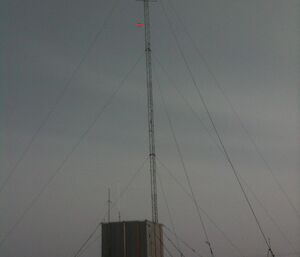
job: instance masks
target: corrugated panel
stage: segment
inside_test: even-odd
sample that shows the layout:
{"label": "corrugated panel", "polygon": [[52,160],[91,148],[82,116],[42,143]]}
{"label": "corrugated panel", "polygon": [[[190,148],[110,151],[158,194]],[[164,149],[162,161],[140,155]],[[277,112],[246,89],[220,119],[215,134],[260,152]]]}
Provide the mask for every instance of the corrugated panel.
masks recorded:
{"label": "corrugated panel", "polygon": [[129,222],[127,223],[126,224],[126,228],[127,248],[127,256],[134,257],[142,257],[146,256],[146,246],[147,248],[145,233],[145,228],[145,222]]}
{"label": "corrugated panel", "polygon": [[[147,222],[147,228],[148,248],[148,257],[163,257],[164,250],[163,247],[163,239],[162,228],[161,224],[155,224],[151,222]],[[156,255],[155,252],[155,248],[156,250]]]}
{"label": "corrugated panel", "polygon": [[128,222],[118,222],[108,223],[102,224],[102,257],[154,257],[155,243],[157,251],[156,257],[163,257],[162,232],[162,226],[159,224],[154,225],[152,222],[144,221],[130,221]]}
{"label": "corrugated panel", "polygon": [[124,234],[124,230],[122,225],[124,225],[121,223],[111,223],[107,224],[103,224],[102,227],[102,256],[105,257],[113,257],[111,256],[118,257],[124,257],[124,240],[123,242]]}

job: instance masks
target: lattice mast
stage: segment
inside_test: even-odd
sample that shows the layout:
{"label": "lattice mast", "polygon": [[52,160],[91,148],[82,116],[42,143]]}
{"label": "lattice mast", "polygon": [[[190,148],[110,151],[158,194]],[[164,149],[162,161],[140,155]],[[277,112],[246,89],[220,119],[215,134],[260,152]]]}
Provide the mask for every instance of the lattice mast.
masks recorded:
{"label": "lattice mast", "polygon": [[149,144],[149,157],[150,165],[151,187],[151,193],[152,221],[157,224],[158,220],[157,194],[156,169],[155,141],[154,124],[153,96],[152,81],[152,68],[151,45],[150,21],[149,0],[143,0],[144,10],[144,20],[145,42],[146,71],[147,93],[148,124]]}

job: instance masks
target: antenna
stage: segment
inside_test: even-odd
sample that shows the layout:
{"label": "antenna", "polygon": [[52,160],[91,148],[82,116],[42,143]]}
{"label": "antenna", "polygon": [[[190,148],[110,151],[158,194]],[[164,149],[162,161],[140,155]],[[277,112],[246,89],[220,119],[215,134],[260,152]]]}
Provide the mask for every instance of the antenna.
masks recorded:
{"label": "antenna", "polygon": [[108,223],[110,223],[110,211],[111,207],[110,192],[110,188],[108,188],[108,202],[107,200],[108,206]]}
{"label": "antenna", "polygon": [[120,205],[121,199],[120,188],[120,184],[118,180],[117,182],[117,192],[119,201],[117,202],[118,212],[118,220],[120,223],[121,219],[121,209]]}
{"label": "antenna", "polygon": [[150,165],[151,187],[151,194],[152,216],[152,222],[157,224],[158,220],[157,195],[156,169],[155,141],[154,126],[154,112],[153,107],[152,72],[152,68],[151,45],[150,21],[149,0],[144,0],[144,11],[145,45],[146,69],[147,95],[148,122],[149,146],[149,157]]}

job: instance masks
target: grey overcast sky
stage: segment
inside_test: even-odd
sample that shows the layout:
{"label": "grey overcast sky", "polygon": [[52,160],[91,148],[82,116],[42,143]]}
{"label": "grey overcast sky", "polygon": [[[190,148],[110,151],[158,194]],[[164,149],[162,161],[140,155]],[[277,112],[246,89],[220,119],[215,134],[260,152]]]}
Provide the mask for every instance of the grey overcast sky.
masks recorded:
{"label": "grey overcast sky", "polygon": [[[1,106],[0,110],[1,148],[0,181],[2,189],[0,196],[0,257],[72,257],[106,213],[107,188],[111,188],[113,202],[117,199],[147,156],[147,135],[145,70],[143,29],[134,25],[143,21],[142,1],[121,0],[107,22],[80,67],[76,69],[116,1],[109,0],[0,0],[1,42]],[[299,105],[299,28],[300,0],[163,0],[174,30],[226,147],[242,179],[250,200],[276,255],[286,257],[299,256],[300,247]],[[267,249],[231,170],[215,143],[216,138],[177,47],[159,0],[151,4],[152,46],[154,71],[154,86],[158,171],[178,235],[205,256],[209,256],[200,222],[191,200],[162,166],[168,167],[184,188],[188,188],[171,132],[161,96],[163,95],[198,203],[207,215],[202,213],[216,256],[233,257],[266,257]],[[151,218],[148,162],[146,163],[117,205],[112,210],[112,219],[117,220],[119,210],[123,220],[142,220]],[[159,221],[170,227],[170,220],[159,182]],[[100,230],[93,239],[93,243],[82,256],[100,256]],[[113,99],[109,99],[136,61],[137,64]],[[204,59],[219,82],[222,92],[217,87]],[[95,116],[107,105],[106,109],[94,125]],[[187,257],[195,256],[181,245]],[[192,40],[187,36],[185,28],[190,33]],[[63,97],[58,99],[67,84]],[[198,55],[195,44],[203,56]],[[157,80],[162,87],[159,92]],[[179,21],[177,13],[185,26]],[[211,219],[223,233],[218,230]]]}

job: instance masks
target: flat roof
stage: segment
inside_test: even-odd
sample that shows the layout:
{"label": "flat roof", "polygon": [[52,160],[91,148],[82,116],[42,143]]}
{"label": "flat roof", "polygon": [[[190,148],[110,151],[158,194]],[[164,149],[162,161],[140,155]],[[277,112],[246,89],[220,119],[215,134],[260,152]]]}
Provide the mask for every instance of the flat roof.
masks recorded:
{"label": "flat roof", "polygon": [[[154,222],[153,222],[149,220],[127,220],[129,221],[124,220],[122,221],[117,221],[105,222],[101,222],[101,224],[110,224],[125,223],[153,223],[154,225]],[[157,224],[163,226],[163,224],[159,223],[155,223]]]}

